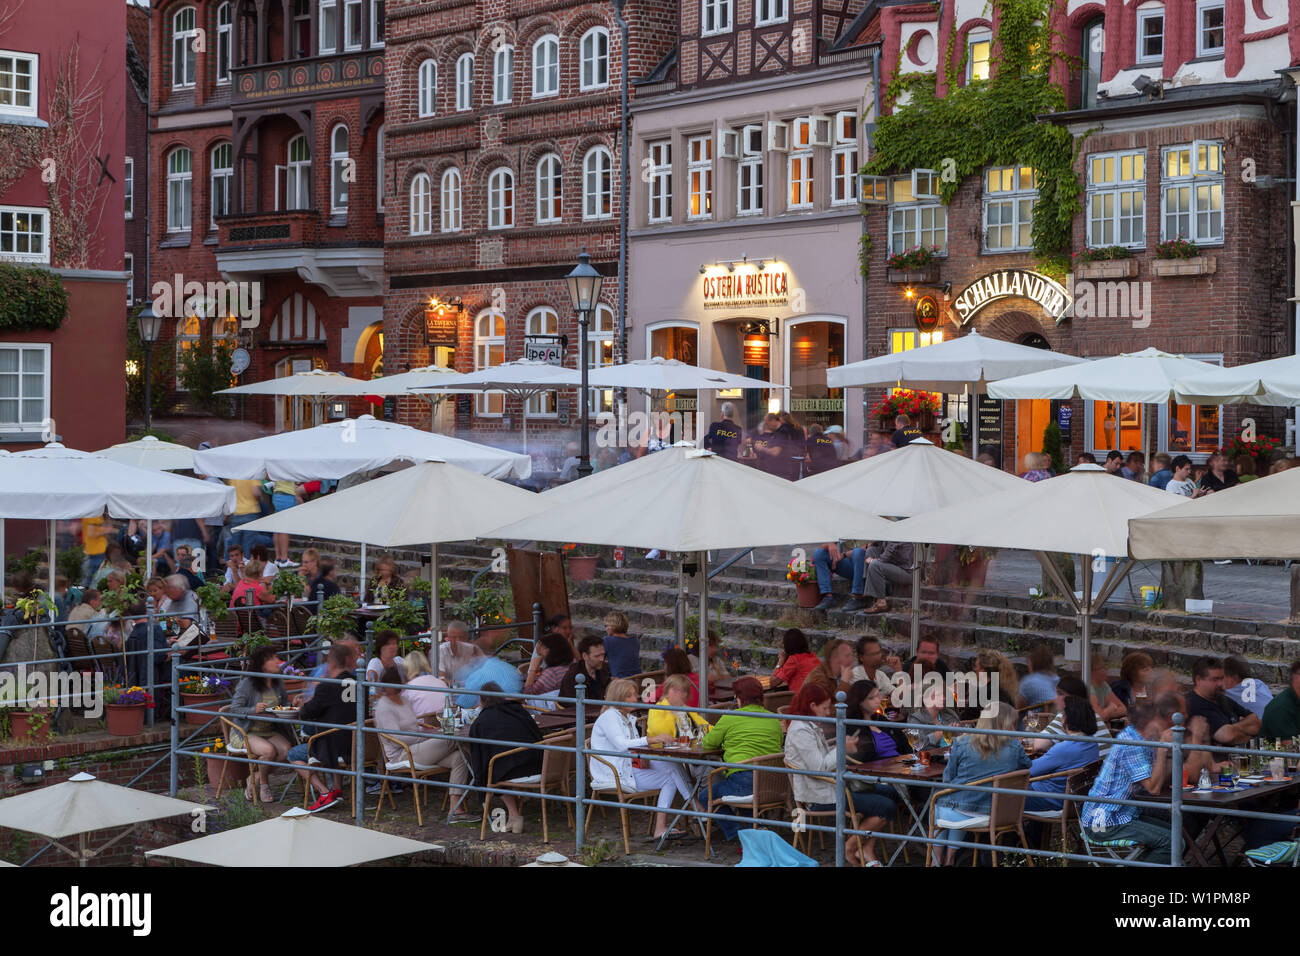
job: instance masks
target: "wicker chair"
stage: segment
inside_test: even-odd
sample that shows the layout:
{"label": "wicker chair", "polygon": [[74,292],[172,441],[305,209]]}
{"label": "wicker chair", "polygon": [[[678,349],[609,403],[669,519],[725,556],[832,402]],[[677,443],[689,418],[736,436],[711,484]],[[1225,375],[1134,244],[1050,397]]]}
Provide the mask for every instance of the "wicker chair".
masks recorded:
{"label": "wicker chair", "polygon": [[762,706],[766,709],[774,713],[778,712],[780,707],[786,706],[790,705],[793,701],[795,694],[788,690],[778,690],[776,691],[769,691],[765,693]]}
{"label": "wicker chair", "polygon": [[[836,810],[813,810],[793,797],[793,790],[791,786],[791,805],[796,812],[802,811],[802,817],[806,822],[827,817],[833,826]],[[851,789],[846,784],[845,791],[845,808],[849,817],[850,828],[854,830],[858,828],[858,817],[853,803]],[[806,852],[811,853],[811,833],[799,830],[793,830],[793,845],[796,850],[800,848],[801,839],[806,840]],[[834,783],[834,778],[819,775],[804,778]],[[824,833],[818,830],[819,846],[824,846]],[[792,769],[796,769],[783,759],[783,766]],[[788,782],[790,777],[786,776]]]}
{"label": "wicker chair", "polygon": [[[559,793],[566,797],[571,795],[570,779],[574,771],[575,752],[571,749],[565,751],[544,750],[541,773],[497,782],[496,787],[524,793],[535,793],[540,797],[544,842],[549,843],[548,805],[547,794]],[[567,731],[544,737],[543,742],[557,747],[574,748],[576,743],[576,731]],[[489,806],[493,793],[484,793],[480,840],[485,839],[489,815]],[[489,763],[488,786],[492,786],[492,762],[504,754],[497,754]],[[569,824],[573,827],[573,812],[572,805],[565,803]],[[505,753],[517,753],[527,748],[516,748]]]}
{"label": "wicker chair", "polygon": [[[749,808],[753,820],[757,821],[765,814],[773,811],[784,812],[792,802],[789,775],[782,773],[763,773],[761,768],[783,766],[784,760],[782,752],[758,756],[739,763],[755,766],[753,793],[746,795],[720,796],[715,798],[713,794],[714,780],[721,780],[727,768],[718,768],[711,771],[706,781],[707,793],[706,810],[711,813],[717,808],[725,807],[735,810]],[[714,820],[710,816],[705,827],[705,856],[711,855],[711,833]]]}
{"label": "wicker chair", "polygon": [[[1040,849],[1049,849],[1049,839],[1053,827],[1059,827],[1063,839],[1072,829],[1081,808],[1078,801],[1064,800],[1062,809],[1054,811],[1025,811],[1024,816],[1043,824],[1043,835],[1040,844]],[[1087,795],[1103,763],[1100,759],[1080,768],[1058,771],[1054,773],[1031,778],[1030,783],[1052,779],[1065,778],[1065,792],[1069,795]]]}
{"label": "wicker chair", "polygon": [[79,671],[88,670],[92,672],[98,668],[99,662],[93,658],[88,659],[93,652],[84,632],[80,627],[70,625],[65,628],[66,656],[73,669]]}
{"label": "wicker chair", "polygon": [[[613,787],[601,788],[592,787],[593,795],[602,794],[607,797],[610,792],[614,793],[620,806],[620,814],[625,853],[630,855],[630,843],[628,813],[626,807],[634,803],[656,801],[660,790],[624,792],[616,770],[608,760],[594,754],[589,756],[591,760],[601,763],[609,770],[613,780]],[[647,832],[653,832],[653,814],[647,813],[646,815],[650,822]]]}
{"label": "wicker chair", "polygon": [[[218,717],[226,744],[225,749],[228,755],[248,757],[247,747],[238,748],[233,745],[237,735],[242,739],[244,734],[230,718],[224,715],[229,711],[229,704],[219,708]],[[219,798],[225,782],[223,773],[222,778],[218,783],[214,799]],[[252,773],[253,768],[250,764],[248,772]]]}
{"label": "wicker chair", "polygon": [[[389,762],[385,752],[383,765],[386,774],[397,772],[410,775],[418,826],[423,826],[419,781],[450,774],[450,769],[440,764],[427,765],[418,763],[414,758],[411,749],[404,741],[390,734],[381,732],[376,735],[380,740],[397,746],[404,753],[404,758],[396,762]],[[382,784],[374,819],[377,824],[386,797],[395,811],[396,803],[386,777],[382,780]],[[444,803],[448,795],[450,791],[444,791]]]}
{"label": "wicker chair", "polygon": [[[1029,849],[1023,828],[1024,795],[995,793],[991,797],[990,813],[972,816],[959,824],[948,823],[940,825],[939,829],[949,829],[988,833],[991,848],[996,848],[999,837],[1007,833],[1018,834],[1022,848]],[[980,785],[989,784],[998,789],[1026,790],[1029,780],[1029,771],[1025,769],[972,781],[969,785]],[[936,822],[933,801],[929,824],[929,837],[935,839]],[[948,789],[935,792],[934,801],[944,795],[966,791]],[[992,849],[993,864],[997,865],[997,849]],[[972,867],[977,863],[978,851],[972,854]],[[1032,866],[1032,858],[1027,858]]]}

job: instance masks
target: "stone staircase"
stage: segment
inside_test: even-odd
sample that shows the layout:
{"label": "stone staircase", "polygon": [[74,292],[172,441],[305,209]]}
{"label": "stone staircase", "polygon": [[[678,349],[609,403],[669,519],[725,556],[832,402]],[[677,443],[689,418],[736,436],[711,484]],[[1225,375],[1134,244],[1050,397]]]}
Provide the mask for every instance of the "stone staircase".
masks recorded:
{"label": "stone staircase", "polygon": [[[773,669],[786,628],[801,627],[815,649],[830,638],[854,639],[865,634],[877,635],[887,647],[907,654],[910,631],[910,598],[891,598],[888,613],[870,616],[798,609],[782,568],[747,564],[742,560],[709,581],[710,626],[721,635],[725,655],[746,668]],[[1203,654],[1240,656],[1251,663],[1255,676],[1274,686],[1288,682],[1290,661],[1300,658],[1300,626],[1145,609],[1112,602],[1093,617],[1093,645],[1105,654],[1114,679],[1122,656],[1135,649],[1149,653],[1158,665],[1188,676],[1193,661]],[[970,668],[977,648],[994,648],[1021,665],[1029,645],[1045,639],[1062,658],[1066,636],[1077,634],[1076,614],[1065,601],[978,590],[926,586],[922,588],[920,634],[937,638],[946,657],[958,667]],[[570,582],[570,610],[577,628],[602,633],[605,613],[619,609],[628,615],[632,634],[640,636],[645,668],[658,668],[662,651],[675,642],[676,566],[668,561],[647,561],[629,548],[626,566],[615,568],[611,550],[604,553],[594,582]],[[452,604],[466,596],[471,578],[491,562],[491,546],[459,543],[440,548],[440,572],[452,582]],[[310,545],[337,560],[339,584],[347,591],[356,592],[360,546],[294,539],[293,550]],[[391,552],[403,574],[418,567],[426,549],[397,549]],[[489,575],[480,580],[508,587],[504,577]],[[699,599],[691,596],[685,614],[695,616]],[[368,563],[380,552],[371,548]]]}

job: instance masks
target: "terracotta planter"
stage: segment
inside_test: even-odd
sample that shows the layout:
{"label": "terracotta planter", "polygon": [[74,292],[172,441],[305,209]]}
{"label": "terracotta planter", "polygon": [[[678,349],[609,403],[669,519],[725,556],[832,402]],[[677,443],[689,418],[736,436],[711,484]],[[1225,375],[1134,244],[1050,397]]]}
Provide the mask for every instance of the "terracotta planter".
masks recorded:
{"label": "terracotta planter", "polygon": [[42,709],[34,711],[22,710],[10,710],[10,737],[17,741],[28,741],[34,743],[46,742],[51,737],[51,726],[50,721],[51,711]]}
{"label": "terracotta planter", "polygon": [[485,645],[490,646],[493,651],[511,637],[514,632],[509,628],[483,628],[478,633],[476,641],[480,641]]}
{"label": "terracotta planter", "polygon": [[1152,270],[1154,275],[1162,277],[1169,277],[1214,274],[1217,270],[1217,258],[1213,256],[1197,256],[1189,258],[1163,259],[1152,260]]}
{"label": "terracotta planter", "polygon": [[575,581],[590,581],[595,579],[598,557],[593,555],[570,555],[566,560],[566,572],[569,579]]}
{"label": "terracotta planter", "polygon": [[292,679],[285,679],[283,683],[286,694],[290,696],[304,692],[306,681],[300,678],[294,678]]}
{"label": "terracotta planter", "polygon": [[[215,715],[216,707],[206,708],[205,705],[220,702],[226,699],[224,694],[192,693],[181,692],[182,706],[191,707],[204,707]],[[184,717],[184,724],[205,725],[212,717],[202,714],[192,714],[186,713]]]}
{"label": "terracotta planter", "polygon": [[820,592],[819,587],[816,583],[810,582],[805,584],[796,584],[797,600],[798,607],[803,608],[813,608],[820,602]]}
{"label": "terracotta planter", "polygon": [[988,559],[980,557],[964,565],[959,562],[957,583],[963,586],[977,588],[985,587],[988,565]]}
{"label": "terracotta planter", "polygon": [[120,736],[131,736],[143,733],[146,706],[142,704],[105,704],[105,713],[108,733]]}
{"label": "terracotta planter", "polygon": [[208,784],[214,787],[221,785],[223,789],[238,788],[248,777],[250,770],[249,764],[240,761],[222,760],[205,757],[205,772]]}

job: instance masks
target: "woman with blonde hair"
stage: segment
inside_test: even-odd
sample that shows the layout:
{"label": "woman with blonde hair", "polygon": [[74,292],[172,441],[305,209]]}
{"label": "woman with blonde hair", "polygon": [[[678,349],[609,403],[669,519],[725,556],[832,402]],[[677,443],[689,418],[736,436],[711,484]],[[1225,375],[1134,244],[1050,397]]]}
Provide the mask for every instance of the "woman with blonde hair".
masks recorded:
{"label": "woman with blonde hair", "polygon": [[1014,666],[1006,656],[995,650],[983,648],[978,651],[975,662],[975,674],[996,674],[998,678],[998,698],[1018,710],[1022,705],[1019,693],[1019,678]]}
{"label": "woman with blonde hair", "polygon": [[[1018,738],[980,733],[981,730],[1016,730],[1018,719],[1016,709],[1000,701],[993,716],[979,718],[974,732],[959,737],[952,746],[943,776],[944,783],[965,784],[1030,767],[1031,762]],[[988,792],[960,790],[935,799],[933,811],[933,824],[938,827],[990,814],[992,794]],[[942,839],[963,841],[963,831],[944,828],[939,835]],[[945,856],[945,865],[952,865],[956,847],[948,847]]]}
{"label": "woman with blonde hair", "polygon": [[[708,731],[711,727],[708,721],[695,712],[677,712],[656,708],[649,710],[647,720],[647,735],[666,735],[673,737],[689,736],[692,730]],[[683,707],[693,706],[688,702],[693,691],[698,695],[698,688],[687,675],[678,673],[667,676],[663,682],[660,703],[670,707]]]}
{"label": "woman with blonde hair", "polygon": [[387,590],[391,588],[402,587],[403,583],[397,571],[397,564],[391,555],[383,554],[376,560],[374,577],[369,581],[363,601],[367,604],[384,603]]}
{"label": "woman with blonde hair", "polygon": [[432,672],[432,668],[425,654],[419,650],[413,650],[404,656],[402,663],[406,685],[401,691],[400,695],[418,717],[441,714],[445,706],[446,695],[437,691],[448,688],[446,684]]}

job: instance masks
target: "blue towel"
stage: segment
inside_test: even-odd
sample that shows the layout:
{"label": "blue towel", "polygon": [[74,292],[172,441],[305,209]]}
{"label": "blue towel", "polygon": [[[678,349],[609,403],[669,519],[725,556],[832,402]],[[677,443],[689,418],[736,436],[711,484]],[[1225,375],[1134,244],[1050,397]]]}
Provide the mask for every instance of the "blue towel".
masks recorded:
{"label": "blue towel", "polygon": [[737,867],[818,867],[817,862],[796,850],[776,833],[769,829],[740,829],[739,834],[743,856]]}

